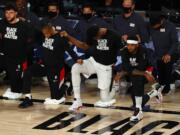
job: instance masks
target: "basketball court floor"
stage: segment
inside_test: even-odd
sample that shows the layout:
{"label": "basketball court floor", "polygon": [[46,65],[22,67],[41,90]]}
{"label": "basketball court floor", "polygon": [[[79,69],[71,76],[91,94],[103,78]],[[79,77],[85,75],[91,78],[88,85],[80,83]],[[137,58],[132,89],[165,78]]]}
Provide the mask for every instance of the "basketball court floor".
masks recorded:
{"label": "basketball court floor", "polygon": [[[99,99],[99,91],[95,87],[91,85],[85,87],[82,91],[82,95],[84,103],[84,107],[79,111],[75,113],[68,112],[68,107],[72,104],[73,98],[68,96],[66,102],[62,105],[44,105],[43,100],[49,96],[49,90],[47,86],[41,85],[39,86],[34,86],[32,90],[34,102],[34,106],[26,109],[18,109],[19,100],[7,100],[0,97],[0,135],[98,135],[163,135],[180,135],[180,90],[176,90],[176,92],[171,94],[164,97],[164,103],[158,104],[153,98],[149,104],[151,105],[151,110],[145,110],[143,120],[136,123],[129,122],[129,118],[133,113],[130,107],[131,103],[130,97],[126,95],[116,95],[117,102],[113,107],[107,108],[102,108],[94,107],[93,103]],[[8,86],[2,85],[0,87],[0,96],[4,92],[7,87]]]}

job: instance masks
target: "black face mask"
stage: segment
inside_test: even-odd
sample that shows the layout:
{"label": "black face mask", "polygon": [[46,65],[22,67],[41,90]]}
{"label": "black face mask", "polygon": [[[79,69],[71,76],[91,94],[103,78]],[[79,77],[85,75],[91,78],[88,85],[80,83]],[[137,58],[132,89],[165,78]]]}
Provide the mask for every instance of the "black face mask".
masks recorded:
{"label": "black face mask", "polygon": [[93,15],[90,13],[86,14],[84,14],[82,15],[85,20],[89,20]]}
{"label": "black face mask", "polygon": [[50,11],[49,13],[48,11],[48,16],[49,18],[53,18],[57,16],[57,12],[54,12]]}
{"label": "black face mask", "polygon": [[131,7],[123,7],[123,13],[129,13],[133,10],[132,9]]}

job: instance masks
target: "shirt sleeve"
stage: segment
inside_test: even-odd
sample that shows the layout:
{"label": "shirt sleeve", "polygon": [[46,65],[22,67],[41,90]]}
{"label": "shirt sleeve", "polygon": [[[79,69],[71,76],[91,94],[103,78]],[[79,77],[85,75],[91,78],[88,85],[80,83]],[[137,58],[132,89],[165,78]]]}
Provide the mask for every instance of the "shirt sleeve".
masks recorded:
{"label": "shirt sleeve", "polygon": [[67,40],[63,38],[62,43],[63,41],[63,45],[66,51],[70,54],[74,61],[77,61],[78,60],[78,56],[77,55],[72,49],[69,44]]}

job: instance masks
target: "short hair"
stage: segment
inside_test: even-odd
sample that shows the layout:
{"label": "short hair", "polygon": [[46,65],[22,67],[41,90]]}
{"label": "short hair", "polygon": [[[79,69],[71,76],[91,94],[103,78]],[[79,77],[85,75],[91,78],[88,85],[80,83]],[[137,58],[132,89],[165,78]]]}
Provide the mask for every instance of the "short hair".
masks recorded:
{"label": "short hair", "polygon": [[86,3],[82,5],[82,10],[85,8],[90,8],[90,10],[94,11],[95,10],[93,5],[89,3]]}
{"label": "short hair", "polygon": [[[135,4],[136,3],[135,0],[131,0],[132,4]],[[122,0],[122,4],[124,1],[126,0]]]}
{"label": "short hair", "polygon": [[48,3],[48,8],[49,6],[53,6],[57,7],[58,10],[59,8],[59,6],[57,2],[52,2]]}
{"label": "short hair", "polygon": [[17,12],[18,10],[15,4],[11,3],[9,3],[5,6],[4,11],[11,10],[13,10]]}
{"label": "short hair", "polygon": [[96,25],[91,26],[90,28],[88,28],[86,33],[87,37],[86,42],[88,45],[92,45],[95,37],[96,37],[98,32],[99,32],[100,27]]}

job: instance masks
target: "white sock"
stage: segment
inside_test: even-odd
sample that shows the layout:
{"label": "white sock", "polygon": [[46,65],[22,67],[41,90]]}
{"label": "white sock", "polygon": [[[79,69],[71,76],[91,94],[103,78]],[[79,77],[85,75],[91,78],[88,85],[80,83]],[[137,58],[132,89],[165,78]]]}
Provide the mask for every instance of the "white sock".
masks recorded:
{"label": "white sock", "polygon": [[100,95],[101,101],[106,102],[110,100],[109,93],[109,89],[103,89],[105,90],[100,90]]}
{"label": "white sock", "polygon": [[139,97],[135,96],[136,108],[140,108],[138,109],[142,110],[142,97]]}
{"label": "white sock", "polygon": [[32,95],[30,94],[25,94],[25,97],[29,97],[27,98],[32,99]]}
{"label": "white sock", "polygon": [[75,87],[73,88],[74,94],[74,98],[77,100],[81,100],[80,91],[80,87]]}
{"label": "white sock", "polygon": [[158,92],[157,90],[152,90],[148,93],[146,94],[149,95],[150,98],[152,98],[156,96],[157,96]]}
{"label": "white sock", "polygon": [[119,82],[117,82],[113,81],[113,83],[111,91],[109,91],[109,99],[113,99],[115,97],[116,93],[117,90],[118,92],[119,88]]}
{"label": "white sock", "polygon": [[81,70],[81,66],[77,64],[76,64],[74,65],[73,66],[71,71],[72,77],[72,83],[73,87],[74,97],[76,100],[81,100],[80,94],[80,90],[81,76],[80,75],[82,71]]}

